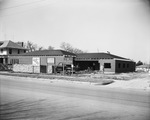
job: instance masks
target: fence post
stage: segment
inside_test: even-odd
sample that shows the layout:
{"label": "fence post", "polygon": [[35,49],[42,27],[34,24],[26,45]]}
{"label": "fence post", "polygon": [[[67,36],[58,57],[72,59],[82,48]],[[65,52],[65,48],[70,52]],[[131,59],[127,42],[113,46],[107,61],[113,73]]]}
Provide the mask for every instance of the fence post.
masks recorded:
{"label": "fence post", "polygon": [[63,64],[63,76],[64,74],[64,62]]}
{"label": "fence post", "polygon": [[34,72],[34,65],[33,67],[33,74]]}

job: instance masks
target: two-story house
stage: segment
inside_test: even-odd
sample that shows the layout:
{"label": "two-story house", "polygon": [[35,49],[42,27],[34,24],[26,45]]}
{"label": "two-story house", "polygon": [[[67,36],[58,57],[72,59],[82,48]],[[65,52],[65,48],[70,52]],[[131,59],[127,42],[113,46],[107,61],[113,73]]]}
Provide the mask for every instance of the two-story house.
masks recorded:
{"label": "two-story house", "polygon": [[22,46],[24,45],[19,43],[18,44],[13,42],[9,40],[10,41],[0,41],[0,64],[5,64],[3,65],[7,64],[6,65],[8,64],[9,55],[16,55],[24,53],[28,50]]}

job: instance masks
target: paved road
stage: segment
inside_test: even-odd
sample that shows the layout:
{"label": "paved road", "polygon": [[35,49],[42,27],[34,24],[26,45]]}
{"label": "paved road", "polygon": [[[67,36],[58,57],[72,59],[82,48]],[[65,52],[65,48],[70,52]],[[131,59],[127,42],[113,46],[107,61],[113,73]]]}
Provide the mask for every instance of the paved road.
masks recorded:
{"label": "paved road", "polygon": [[[89,119],[116,119],[116,120],[120,119],[127,120],[125,119],[142,120],[150,120],[150,93],[147,92],[123,90],[103,88],[98,86],[94,88],[93,87],[77,86],[70,86],[61,84],[57,85],[52,83],[47,84],[39,82],[31,81],[26,81],[26,78],[12,77],[4,76],[0,76],[1,100],[1,110],[0,114],[1,119],[5,118],[6,119],[26,119],[27,116],[30,119],[50,119],[50,118],[55,120],[60,119]],[[15,117],[16,115],[17,113],[17,117]]]}
{"label": "paved road", "polygon": [[14,79],[10,79],[13,77],[6,77],[6,76],[2,78],[4,79],[0,79],[1,81],[1,85],[6,86],[13,87],[19,89],[23,89],[28,90],[30,91],[34,89],[34,90],[39,92],[54,93],[72,96],[73,97],[79,97],[91,99],[95,99],[104,100],[110,102],[114,102],[126,104],[130,105],[131,104],[137,106],[141,106],[150,107],[150,94],[149,92],[141,91],[135,91],[119,89],[114,89],[99,87],[94,87],[96,88],[91,87],[87,87],[87,88],[80,86],[73,86],[60,84],[58,85],[52,83],[46,84],[42,84],[37,82],[31,81],[29,82],[25,80]]}

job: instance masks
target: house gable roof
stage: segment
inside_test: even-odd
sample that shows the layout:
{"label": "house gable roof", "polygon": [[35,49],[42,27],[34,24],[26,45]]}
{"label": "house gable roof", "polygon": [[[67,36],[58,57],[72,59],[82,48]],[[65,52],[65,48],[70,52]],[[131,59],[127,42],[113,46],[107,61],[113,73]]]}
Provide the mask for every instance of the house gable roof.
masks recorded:
{"label": "house gable roof", "polygon": [[115,59],[113,58],[119,59],[123,59],[127,60],[129,59],[125,58],[111,54],[105,53],[80,53],[82,54],[77,54],[76,59],[76,60],[87,59]]}
{"label": "house gable roof", "polygon": [[61,50],[42,50],[40,51],[35,51],[21,54],[18,55],[21,56],[61,56],[65,55],[68,56],[66,55],[70,56],[68,55],[72,56],[76,56],[76,55],[70,52],[65,51]]}
{"label": "house gable roof", "polygon": [[10,41],[0,41],[0,49],[5,48],[9,48],[18,49],[22,49],[26,50],[27,49],[21,46],[16,43],[13,42],[9,40]]}

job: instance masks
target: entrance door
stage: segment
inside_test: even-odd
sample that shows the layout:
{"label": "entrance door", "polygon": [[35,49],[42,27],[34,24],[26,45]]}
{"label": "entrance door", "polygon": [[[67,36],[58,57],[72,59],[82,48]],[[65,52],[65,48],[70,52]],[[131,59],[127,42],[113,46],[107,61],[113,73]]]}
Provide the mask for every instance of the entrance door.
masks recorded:
{"label": "entrance door", "polygon": [[0,63],[3,63],[3,58],[0,58]]}
{"label": "entrance door", "polygon": [[46,73],[47,69],[46,71],[46,66],[42,65],[40,65],[40,72],[42,73]]}

